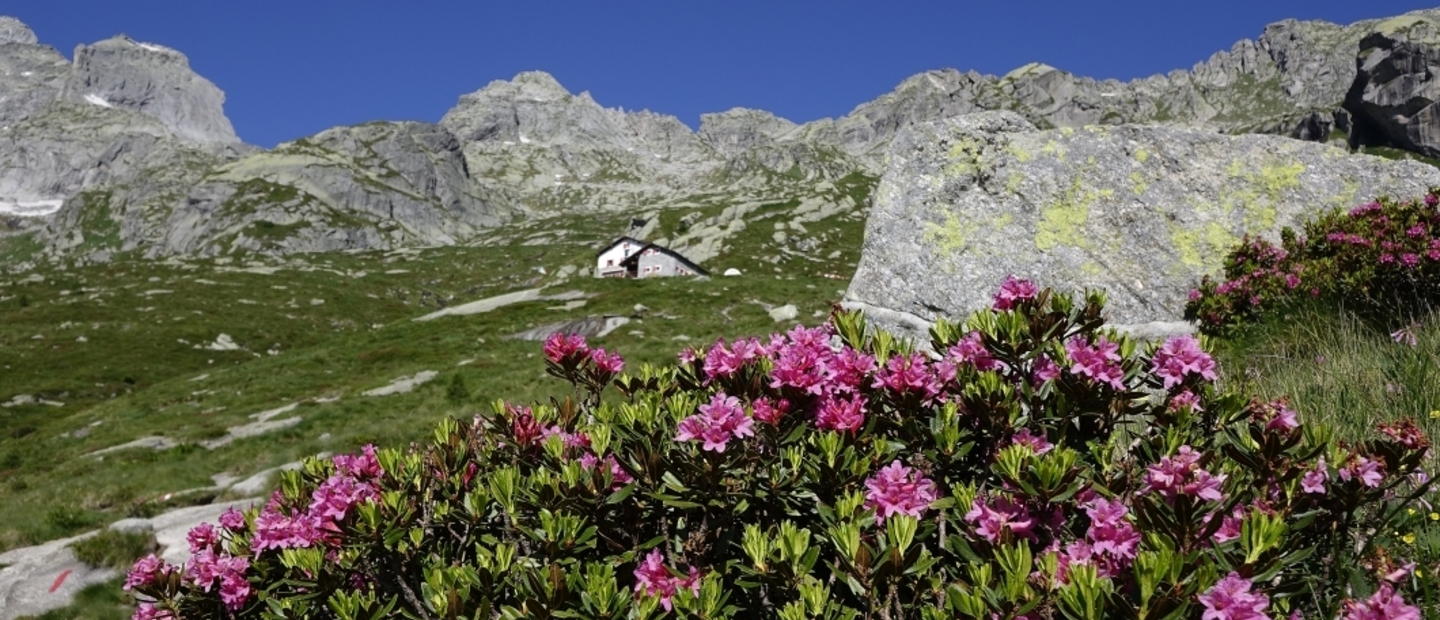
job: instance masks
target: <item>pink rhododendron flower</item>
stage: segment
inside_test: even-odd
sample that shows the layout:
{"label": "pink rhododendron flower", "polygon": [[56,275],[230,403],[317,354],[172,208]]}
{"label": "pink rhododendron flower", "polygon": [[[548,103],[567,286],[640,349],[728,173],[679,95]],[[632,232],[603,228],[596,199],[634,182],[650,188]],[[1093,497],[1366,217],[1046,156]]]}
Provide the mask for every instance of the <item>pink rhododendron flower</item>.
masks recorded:
{"label": "pink rhododendron flower", "polygon": [[902,514],[918,517],[939,497],[934,483],[918,471],[902,464],[899,460],[895,460],[864,482],[867,489],[865,506],[876,509],[877,524],[883,524],[886,518],[898,514]]}
{"label": "pink rhododendron flower", "polygon": [[873,355],[867,354],[845,346],[840,352],[831,357],[827,366],[829,380],[831,384],[831,391],[854,391],[861,387],[876,370],[876,361]]}
{"label": "pink rhododendron flower", "polygon": [[174,571],[174,567],[165,563],[152,553],[145,557],[135,562],[127,573],[123,589],[128,591],[136,587],[143,587],[153,584]]}
{"label": "pink rhododendron flower", "polygon": [[941,392],[942,385],[936,378],[924,356],[918,352],[907,355],[895,355],[877,372],[872,388],[888,390],[898,395],[914,394],[922,396],[926,400],[932,399]]}
{"label": "pink rhododendron flower", "polygon": [[319,519],[307,513],[290,515],[273,506],[267,506],[256,518],[251,543],[252,554],[258,554],[269,549],[306,548],[314,546],[323,539]]}
{"label": "pink rhododendron flower", "polygon": [[351,508],[358,504],[376,499],[378,495],[371,485],[345,475],[336,475],[329,478],[315,489],[312,495],[312,502],[309,507],[309,513],[321,521],[336,522],[343,520]]}
{"label": "pink rhododendron flower", "polygon": [[635,592],[637,596],[649,596],[658,597],[662,606],[667,612],[673,610],[673,598],[679,588],[687,588],[698,595],[700,584],[700,576],[696,567],[691,567],[688,575],[682,578],[673,576],[664,563],[664,557],[659,549],[653,549],[635,570],[634,575],[636,579]]}
{"label": "pink rhododendron flower", "polygon": [[1433,207],[1440,203],[1440,196],[1433,194],[1427,194],[1424,199],[1424,203],[1428,206]]}
{"label": "pink rhododendron flower", "polygon": [[1390,335],[1393,341],[1400,344],[1405,344],[1412,347],[1417,346],[1418,342],[1418,338],[1411,326],[1394,331]]}
{"label": "pink rhododendron flower", "polygon": [[1287,432],[1297,428],[1299,424],[1296,412],[1289,407],[1288,403],[1285,398],[1267,403],[1258,403],[1252,404],[1251,414],[1254,420],[1264,424],[1264,429],[1268,431],[1278,431]]}
{"label": "pink rhododendron flower", "polygon": [[583,336],[576,334],[566,334],[557,332],[548,337],[542,348],[544,355],[549,361],[563,366],[576,364],[589,354],[589,349]]}
{"label": "pink rhododendron flower", "polygon": [[1347,482],[1356,478],[1363,486],[1371,488],[1378,488],[1383,480],[1384,476],[1384,468],[1382,463],[1365,457],[1353,457],[1338,472],[1340,478]]}
{"label": "pink rhododendron flower", "polygon": [[590,352],[590,359],[594,364],[596,369],[602,373],[612,376],[617,375],[623,370],[624,364],[623,358],[617,353],[610,353],[602,349],[596,349]]}
{"label": "pink rhododendron flower", "polygon": [[204,591],[210,592],[218,579],[220,596],[227,609],[237,612],[251,596],[251,587],[244,575],[249,566],[247,558],[212,553],[212,551],[206,550],[194,555],[187,564],[185,572],[187,580]]}
{"label": "pink rhododendron flower", "polygon": [[620,465],[613,455],[607,455],[602,461],[593,453],[587,452],[578,459],[583,469],[587,471],[594,469],[596,465],[603,464],[609,469],[612,481],[612,490],[621,488],[635,481]]}
{"label": "pink rhododendron flower", "polygon": [[187,540],[191,554],[198,553],[202,550],[213,548],[219,539],[216,531],[213,525],[203,522],[190,530],[187,534]]}
{"label": "pink rhododendron flower", "polygon": [[1038,295],[1039,291],[1035,284],[1028,280],[1016,278],[1012,274],[1006,278],[993,298],[993,309],[1003,311],[1013,309],[1019,302],[1032,299]]}
{"label": "pink rhododendron flower", "polygon": [[[1213,536],[1215,542],[1222,543],[1237,539],[1241,536],[1243,523],[1245,515],[1243,508],[1238,506],[1234,508],[1230,514],[1223,517],[1220,527]],[[1207,515],[1206,521],[1207,525],[1213,515]]]}
{"label": "pink rhododendron flower", "polygon": [[1032,435],[1028,428],[1022,428],[1011,437],[1011,445],[1016,444],[1028,446],[1037,455],[1044,454],[1052,450],[1054,447],[1044,435]]}
{"label": "pink rhododendron flower", "polygon": [[790,408],[789,400],[781,399],[777,402],[767,398],[761,398],[753,403],[753,415],[754,419],[773,425],[778,425],[780,421]]}
{"label": "pink rhododendron flower", "polygon": [[553,425],[542,430],[539,440],[543,442],[552,437],[560,437],[565,447],[572,449],[579,449],[588,448],[591,443],[590,438],[582,432],[571,433],[558,425]]}
{"label": "pink rhododendron flower", "polygon": [[828,335],[822,328],[806,329],[802,326],[798,326],[783,337],[775,337],[770,347],[774,363],[770,374],[772,388],[793,388],[814,395],[820,395],[825,389],[829,374],[829,366],[835,355],[828,344]]}
{"label": "pink rhododendron flower", "polygon": [[865,421],[865,406],[867,402],[865,396],[855,395],[847,397],[831,397],[824,400],[816,416],[815,421],[817,428],[845,432],[851,432],[858,431],[863,425]]}
{"label": "pink rhododendron flower", "polygon": [[976,533],[993,543],[1000,541],[1005,532],[1009,531],[1014,537],[1027,539],[1033,542],[1039,540],[1033,531],[1034,520],[1024,505],[1018,503],[1007,497],[1001,496],[988,505],[978,496],[972,503],[971,509],[963,518],[976,526]]}
{"label": "pink rhododendron flower", "polygon": [[136,609],[132,616],[132,620],[169,620],[174,618],[173,614],[167,609],[159,607],[153,603],[139,603]]}
{"label": "pink rhododendron flower", "polygon": [[1326,465],[1324,457],[1320,457],[1317,461],[1315,468],[1308,472],[1302,477],[1301,484],[1301,488],[1305,493],[1314,494],[1326,494],[1326,483],[1329,479],[1329,471]]}
{"label": "pink rhododendron flower", "polygon": [[676,441],[703,441],[702,449],[717,452],[723,452],[729,440],[753,436],[753,419],[746,415],[737,398],[720,393],[716,393],[709,404],[699,406],[700,413],[686,418],[679,424]]}
{"label": "pink rhododendron flower", "polygon": [[1147,468],[1146,485],[1140,492],[1145,493],[1155,492],[1160,494],[1170,503],[1177,497],[1183,495],[1210,501],[1222,500],[1221,483],[1226,479],[1226,475],[1215,475],[1199,467],[1200,453],[1195,452],[1189,445],[1180,447],[1176,454],[1162,458],[1160,462]]}
{"label": "pink rhododendron flower", "polygon": [[1412,420],[1406,419],[1392,424],[1386,423],[1379,424],[1378,431],[1410,450],[1421,450],[1429,447],[1430,443],[1422,431]]}
{"label": "pink rhododendron flower", "polygon": [[1049,356],[1043,354],[1036,357],[1032,365],[1031,377],[1034,384],[1038,385],[1055,379],[1059,377],[1061,372],[1060,366],[1053,361]]}
{"label": "pink rhododendron flower", "polygon": [[529,407],[514,407],[507,404],[506,409],[512,420],[512,436],[516,444],[522,447],[528,447],[538,442],[545,431],[534,417],[532,411]]}
{"label": "pink rhododendron flower", "polygon": [[1073,363],[1070,371],[1079,376],[1088,377],[1098,383],[1106,384],[1117,390],[1125,389],[1123,381],[1124,375],[1123,371],[1117,363],[1121,360],[1118,344],[1109,341],[1103,336],[1098,337],[1094,345],[1087,344],[1082,337],[1076,336],[1065,344],[1066,351]]}
{"label": "pink rhododendron flower", "polygon": [[383,473],[376,454],[376,447],[372,444],[368,444],[362,447],[360,454],[352,455],[344,454],[335,456],[332,460],[337,470],[350,476],[365,481],[373,480],[377,478]]}
{"label": "pink rhododendron flower", "polygon": [[1268,597],[1262,593],[1251,591],[1253,584],[1247,579],[1232,571],[1208,590],[1197,597],[1206,610],[1201,615],[1202,620],[1268,620],[1267,610],[1269,603]]}
{"label": "pink rhododendron flower", "polygon": [[957,366],[969,364],[981,371],[994,370],[1001,367],[1001,363],[994,359],[983,343],[983,338],[979,331],[972,331],[967,334],[955,345],[948,350],[948,360]]}
{"label": "pink rhododendron flower", "polygon": [[724,339],[719,339],[706,353],[704,368],[707,380],[718,378],[727,378],[736,374],[744,367],[761,357],[763,348],[757,339],[738,339],[731,348],[727,348]]}
{"label": "pink rhododendron flower", "polygon": [[1419,609],[1406,603],[1401,595],[1395,592],[1393,586],[1388,583],[1382,583],[1379,589],[1366,601],[1346,600],[1342,620],[1421,620],[1422,616]]}
{"label": "pink rhododendron flower", "polygon": [[246,521],[243,513],[232,507],[226,510],[219,518],[219,524],[223,527],[233,532],[237,532],[246,528]]}
{"label": "pink rhododendron flower", "polygon": [[1171,397],[1167,407],[1168,411],[1177,412],[1183,410],[1187,410],[1192,413],[1203,411],[1200,402],[1199,396],[1189,390],[1185,390],[1178,393]]}
{"label": "pink rhododendron flower", "polygon": [[1186,335],[1169,338],[1156,352],[1152,360],[1151,370],[1164,380],[1164,387],[1168,389],[1183,382],[1188,375],[1194,375],[1208,381],[1214,381],[1217,377],[1215,370],[1216,365],[1212,357],[1203,351],[1197,339],[1192,336]]}
{"label": "pink rhododendron flower", "polygon": [[1085,509],[1092,522],[1087,533],[1090,551],[1104,560],[1102,564],[1106,569],[1106,574],[1114,574],[1128,567],[1133,559],[1137,556],[1141,535],[1131,522],[1125,518],[1130,511],[1121,500],[1106,500],[1102,498],[1097,498],[1085,504]]}

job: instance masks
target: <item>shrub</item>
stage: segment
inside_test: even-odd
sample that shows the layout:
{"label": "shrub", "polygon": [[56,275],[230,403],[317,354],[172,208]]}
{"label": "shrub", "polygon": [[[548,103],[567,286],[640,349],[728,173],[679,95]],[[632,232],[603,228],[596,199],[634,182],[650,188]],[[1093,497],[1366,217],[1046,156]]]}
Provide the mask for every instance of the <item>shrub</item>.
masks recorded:
{"label": "shrub", "polygon": [[1218,391],[1213,360],[1193,336],[1145,346],[1103,327],[1103,295],[1071,298],[1009,279],[991,311],[933,328],[930,354],[866,326],[859,314],[838,314],[825,326],[682,352],[678,365],[623,374],[620,357],[561,334],[544,344],[551,373],[575,386],[573,395],[541,405],[496,404],[494,413],[440,423],[428,445],[336,457],[288,474],[264,508],[227,515],[190,533],[195,557],[183,569],[146,557],[127,576],[126,587],[145,599],[135,617],[444,618],[954,618],[1135,618],[1400,617],[1413,611],[1421,577],[1401,550],[1382,548],[1371,534],[1392,527],[1430,488],[1419,466],[1430,443],[1413,425],[1398,424],[1373,439],[1351,445],[1333,441],[1324,426],[1304,424],[1284,401],[1261,403]]}
{"label": "shrub", "polygon": [[1440,198],[1433,189],[1422,201],[1384,198],[1347,211],[1331,211],[1304,225],[1304,236],[1285,228],[1278,247],[1263,239],[1248,237],[1226,258],[1224,280],[1216,281],[1207,276],[1191,295],[1185,312],[1212,333],[1229,331],[1253,322],[1272,310],[1306,298],[1318,298],[1387,324],[1405,323],[1431,310],[1440,298],[1440,213],[1435,208]]}

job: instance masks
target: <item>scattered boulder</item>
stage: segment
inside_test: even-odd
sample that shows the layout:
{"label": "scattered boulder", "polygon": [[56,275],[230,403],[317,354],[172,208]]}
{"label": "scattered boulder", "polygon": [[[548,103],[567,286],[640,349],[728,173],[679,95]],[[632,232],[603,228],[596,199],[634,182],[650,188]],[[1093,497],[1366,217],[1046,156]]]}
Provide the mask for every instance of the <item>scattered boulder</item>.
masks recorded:
{"label": "scattered boulder", "polygon": [[799,316],[798,308],[792,304],[787,304],[782,306],[776,307],[768,311],[769,317],[776,322],[794,321]]}
{"label": "scattered boulder", "polygon": [[154,531],[154,527],[150,520],[141,518],[125,518],[112,523],[106,528],[110,530],[123,533],[146,533]]}
{"label": "scattered boulder", "polygon": [[724,271],[722,275],[728,277],[733,277],[741,275],[741,271],[736,268],[729,268]]}
{"label": "scattered boulder", "polygon": [[363,392],[364,396],[378,397],[411,392],[415,388],[432,380],[437,376],[439,372],[427,370],[411,376],[406,376],[395,379],[388,385]]}
{"label": "scattered boulder", "polygon": [[1181,321],[1187,294],[1203,275],[1219,273],[1225,254],[1248,233],[1276,237],[1280,229],[1330,208],[1347,208],[1383,194],[1418,195],[1440,182],[1440,170],[1413,161],[1391,161],[1320,144],[1264,135],[1232,136],[1165,126],[1128,126],[1039,131],[1014,112],[988,112],[912,126],[898,137],[877,190],[856,275],[844,297],[848,307],[866,309],[874,320],[924,340],[928,322],[939,316],[960,317],[989,306],[996,287],[1009,275],[1033,279],[1042,287],[1106,290],[1111,321],[1122,324]]}
{"label": "scattered boulder", "polygon": [[161,436],[147,436],[135,440],[89,453],[89,457],[102,457],[107,454],[124,450],[139,449],[148,449],[158,451],[170,449],[179,445],[175,440]]}
{"label": "scattered boulder", "polygon": [[588,338],[598,338],[607,335],[616,329],[627,324],[632,320],[628,317],[616,316],[588,316],[582,318],[539,326],[522,332],[504,337],[510,339],[540,342],[557,333],[578,335]]}

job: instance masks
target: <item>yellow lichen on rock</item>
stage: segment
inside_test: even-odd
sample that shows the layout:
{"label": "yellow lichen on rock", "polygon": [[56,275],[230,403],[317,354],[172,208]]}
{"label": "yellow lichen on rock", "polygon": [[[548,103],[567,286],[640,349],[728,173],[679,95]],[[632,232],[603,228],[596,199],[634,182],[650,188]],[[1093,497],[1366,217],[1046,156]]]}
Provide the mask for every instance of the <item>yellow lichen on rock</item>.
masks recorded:
{"label": "yellow lichen on rock", "polygon": [[1199,231],[1172,225],[1171,234],[1171,244],[1179,254],[1181,265],[1209,274],[1218,274],[1223,267],[1224,257],[1229,250],[1239,243],[1240,239],[1225,226],[1217,222],[1207,222]]}
{"label": "yellow lichen on rock", "polygon": [[1148,189],[1148,185],[1142,174],[1137,171],[1133,171],[1129,176],[1129,179],[1132,185],[1132,190],[1135,196],[1141,195]]}
{"label": "yellow lichen on rock", "polygon": [[1149,152],[1142,148],[1138,148],[1133,155],[1133,156],[1136,161],[1143,164],[1147,161],[1149,157]]}
{"label": "yellow lichen on rock", "polygon": [[1048,250],[1060,245],[1081,248],[1091,247],[1091,243],[1082,229],[1088,220],[1091,206],[1100,199],[1112,197],[1115,191],[1107,188],[1093,189],[1084,187],[1081,180],[1078,176],[1067,189],[1061,193],[1056,203],[1041,209],[1040,219],[1037,223],[1034,241],[1037,248],[1041,250]]}
{"label": "yellow lichen on rock", "polygon": [[946,212],[944,224],[926,222],[923,238],[934,246],[938,254],[952,256],[961,253],[967,246],[969,237],[979,228],[972,223],[962,222],[955,212]]}

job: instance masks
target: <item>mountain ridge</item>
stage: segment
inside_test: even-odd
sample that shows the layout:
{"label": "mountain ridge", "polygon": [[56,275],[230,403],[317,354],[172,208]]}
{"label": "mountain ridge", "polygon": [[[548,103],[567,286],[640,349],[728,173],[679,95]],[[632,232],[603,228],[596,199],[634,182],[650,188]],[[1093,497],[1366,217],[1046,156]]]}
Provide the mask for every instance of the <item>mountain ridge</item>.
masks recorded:
{"label": "mountain ridge", "polygon": [[[843,116],[796,123],[764,110],[738,108],[703,115],[694,130],[671,114],[604,107],[587,92],[572,93],[547,72],[527,71],[461,95],[433,128],[418,131],[458,145],[459,166],[429,157],[428,177],[451,179],[477,200],[457,216],[434,186],[388,186],[387,157],[419,157],[419,153],[374,153],[361,142],[341,141],[307,165],[349,168],[345,190],[323,192],[333,199],[290,206],[258,202],[224,226],[209,225],[199,208],[216,196],[237,196],[241,185],[265,182],[286,187],[274,195],[310,194],[299,180],[328,174],[295,173],[295,150],[340,127],[264,150],[242,144],[223,112],[224,93],[190,69],[183,52],[119,36],[78,48],[71,64],[14,17],[0,23],[0,120],[10,120],[1,132],[29,137],[0,152],[0,163],[33,172],[23,179],[0,177],[0,202],[62,205],[37,235],[49,260],[107,260],[118,253],[137,252],[149,257],[240,252],[281,253],[465,243],[483,237],[482,230],[524,218],[595,212],[647,213],[816,197],[813,187],[855,174],[874,179],[883,168],[884,154],[899,131],[917,123],[988,110],[1013,110],[1039,128],[1127,124],[1174,124],[1226,133],[1274,133],[1318,141],[1338,140],[1352,124],[1342,105],[1356,74],[1355,56],[1362,37],[1395,23],[1440,18],[1440,8],[1343,25],[1317,20],[1281,20],[1187,68],[1126,81],[1079,76],[1036,61],[998,76],[945,68],[918,73]],[[58,136],[73,109],[58,105],[61,100],[105,109],[107,129],[86,140]],[[417,201],[425,206],[358,217],[353,205]],[[416,129],[413,124],[379,121],[355,127],[389,126],[375,135],[401,135]],[[96,234],[77,225],[83,221],[112,223],[119,234]],[[135,160],[123,172],[106,174],[116,153]],[[155,127],[143,118],[158,120],[166,135],[148,139]],[[182,164],[193,174],[161,173]],[[263,227],[266,240],[245,232]],[[278,206],[287,224],[275,227]],[[153,139],[164,148],[136,147]],[[433,222],[458,226],[448,232]]]}

